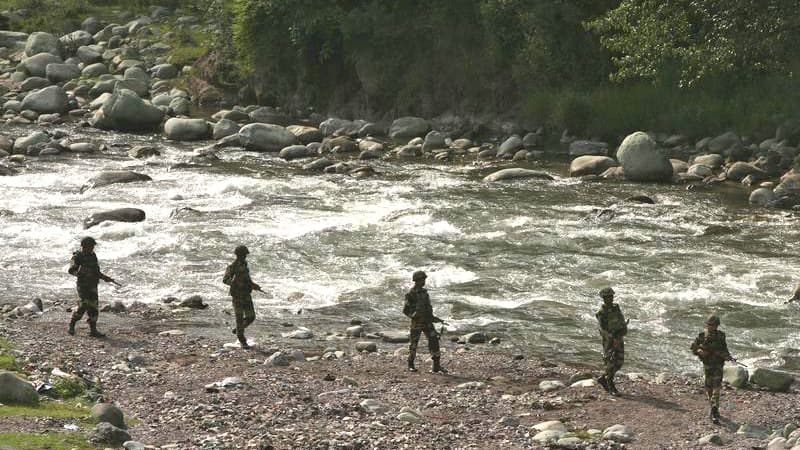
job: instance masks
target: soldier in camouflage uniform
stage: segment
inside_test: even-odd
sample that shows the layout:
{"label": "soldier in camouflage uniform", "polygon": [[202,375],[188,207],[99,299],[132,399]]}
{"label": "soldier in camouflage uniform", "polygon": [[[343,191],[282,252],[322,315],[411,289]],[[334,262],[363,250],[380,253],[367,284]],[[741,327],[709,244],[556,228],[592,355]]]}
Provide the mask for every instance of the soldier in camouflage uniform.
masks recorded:
{"label": "soldier in camouflage uniform", "polygon": [[599,324],[603,350],[604,374],[596,380],[611,396],[620,395],[614,383],[614,376],[624,363],[624,345],[623,338],[627,332],[627,323],[618,304],[613,303],[614,293],[613,288],[607,287],[598,292],[603,301],[603,305],[596,315]]}
{"label": "soldier in camouflage uniform", "polygon": [[410,331],[410,342],[408,364],[408,370],[416,373],[415,362],[417,347],[422,333],[424,333],[428,341],[428,346],[433,362],[432,372],[446,373],[447,372],[440,364],[439,336],[432,324],[444,322],[439,318],[433,315],[432,307],[428,293],[424,287],[427,276],[424,271],[415,271],[412,276],[414,286],[405,296],[403,313],[412,320]]}
{"label": "soldier in camouflage uniform", "polygon": [[250,348],[244,335],[244,330],[255,320],[255,313],[251,295],[253,290],[261,290],[260,286],[251,280],[248,265],[246,261],[249,250],[244,246],[238,246],[235,250],[236,260],[227,267],[223,279],[223,283],[230,286],[229,292],[232,297],[232,301],[235,315],[236,327],[232,331],[237,337],[240,343],[242,349],[246,349]]}
{"label": "soldier in camouflage uniform", "polygon": [[700,333],[690,347],[693,353],[703,362],[705,379],[705,390],[711,406],[710,416],[713,423],[718,424],[720,418],[719,409],[724,363],[732,358],[727,348],[725,332],[717,330],[721,320],[715,315],[710,315],[705,322],[705,331]]}
{"label": "soldier in camouflage uniform", "polygon": [[74,335],[76,324],[86,312],[88,317],[87,321],[90,327],[90,336],[100,338],[106,336],[97,330],[97,322],[99,314],[98,284],[100,279],[106,282],[116,282],[111,278],[100,271],[98,260],[94,250],[96,242],[92,237],[86,237],[81,240],[81,250],[74,252],[70,262],[68,273],[77,277],[77,290],[79,298],[78,308],[72,315],[68,331],[69,335]]}

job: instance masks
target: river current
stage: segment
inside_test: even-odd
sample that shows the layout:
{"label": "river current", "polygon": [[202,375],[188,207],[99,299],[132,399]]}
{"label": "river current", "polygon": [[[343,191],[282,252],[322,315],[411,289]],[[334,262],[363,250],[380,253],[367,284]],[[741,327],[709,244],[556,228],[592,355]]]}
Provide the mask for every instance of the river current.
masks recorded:
{"label": "river current", "polygon": [[[599,342],[595,313],[601,303],[596,291],[610,284],[630,322],[626,348],[626,370],[682,370],[699,368],[688,347],[708,314],[719,312],[732,354],[751,363],[800,371],[800,307],[783,304],[800,278],[800,216],[748,206],[745,192],[738,187],[693,193],[680,186],[621,183],[586,183],[566,177],[567,160],[523,164],[556,176],[556,182],[533,180],[488,184],[481,178],[504,165],[463,162],[417,164],[383,160],[372,164],[381,175],[367,179],[307,173],[273,155],[224,149],[219,163],[176,168],[173,164],[187,161],[195,145],[169,143],[157,136],[114,134],[89,130],[71,130],[73,140],[106,141],[111,155],[75,155],[30,160],[21,175],[0,177],[0,207],[15,214],[0,216],[0,298],[21,302],[37,296],[45,299],[74,297],[74,279],[66,273],[67,262],[82,236],[93,235],[99,242],[97,252],[104,271],[126,285],[121,290],[101,285],[101,302],[115,301],[152,303],[169,296],[201,295],[216,310],[230,303],[220,279],[236,245],[249,246],[251,273],[269,295],[254,296],[259,314],[292,314],[299,308],[316,311],[346,322],[357,316],[386,328],[403,328],[402,304],[413,270],[425,269],[436,315],[447,319],[451,336],[480,329],[521,351],[559,360],[597,363]],[[143,208],[148,218],[142,223],[104,223],[85,232],[81,221],[92,212],[122,207]],[[111,185],[79,193],[80,187],[96,172],[125,168],[152,176],[152,182]],[[163,154],[150,160],[133,160],[126,155],[130,144],[156,144]],[[623,198],[642,193],[654,197],[656,205],[620,202]],[[597,218],[594,208],[612,208],[614,217]],[[3,130],[17,136],[34,130],[21,126]]]}

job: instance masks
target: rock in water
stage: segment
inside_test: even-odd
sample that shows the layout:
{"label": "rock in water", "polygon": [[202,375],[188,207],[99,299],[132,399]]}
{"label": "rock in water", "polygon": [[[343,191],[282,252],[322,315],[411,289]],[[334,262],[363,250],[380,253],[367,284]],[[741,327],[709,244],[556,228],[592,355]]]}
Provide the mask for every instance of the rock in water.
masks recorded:
{"label": "rock in water", "polygon": [[240,129],[238,134],[240,143],[249,150],[258,151],[275,152],[292,145],[299,144],[298,138],[283,127],[278,125],[259,123],[254,123],[245,126]]}
{"label": "rock in water", "polygon": [[145,220],[145,213],[143,210],[135,208],[121,208],[112,210],[94,213],[84,220],[84,228],[87,229],[92,227],[104,221],[131,222],[141,222]]}
{"label": "rock in water", "polygon": [[164,125],[164,133],[166,138],[171,140],[182,141],[202,140],[211,137],[211,128],[207,122],[203,119],[169,118]]}
{"label": "rock in water", "polygon": [[489,175],[484,178],[484,182],[493,182],[516,179],[532,178],[550,180],[555,179],[550,175],[546,173],[527,169],[517,168],[509,168],[500,170]]}
{"label": "rock in water", "polygon": [[617,158],[623,168],[626,179],[631,181],[650,182],[664,182],[672,180],[673,168],[668,158],[656,148],[656,142],[645,132],[635,132],[624,139],[617,152]]}
{"label": "rock in water", "polygon": [[91,121],[92,125],[104,129],[110,129],[124,131],[144,131],[153,130],[160,124],[164,113],[158,108],[144,101],[133,91],[126,89],[120,89],[113,93],[96,112]]}
{"label": "rock in water", "polygon": [[578,177],[586,175],[599,175],[601,174],[610,168],[618,166],[618,163],[612,158],[605,156],[579,156],[572,161],[570,165],[570,177]]}
{"label": "rock in water", "polygon": [[147,175],[145,175],[130,171],[106,171],[89,179],[81,188],[80,192],[82,193],[91,188],[101,187],[117,183],[127,183],[141,181],[150,181],[153,179]]}

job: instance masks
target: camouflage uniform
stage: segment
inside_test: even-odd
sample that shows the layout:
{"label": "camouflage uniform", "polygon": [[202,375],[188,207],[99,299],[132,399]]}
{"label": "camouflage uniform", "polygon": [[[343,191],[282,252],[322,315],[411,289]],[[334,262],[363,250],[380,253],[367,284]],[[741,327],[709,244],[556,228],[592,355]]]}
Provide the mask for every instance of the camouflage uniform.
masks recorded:
{"label": "camouflage uniform", "polygon": [[232,264],[227,267],[225,274],[223,278],[223,283],[230,286],[229,292],[232,297],[232,302],[235,314],[236,326],[235,332],[240,342],[244,344],[247,342],[244,336],[244,330],[255,320],[255,313],[251,294],[253,290],[253,283],[250,277],[248,265],[245,260],[237,258]]}
{"label": "camouflage uniform", "polygon": [[604,374],[608,380],[613,380],[615,374],[622,366],[624,362],[624,344],[623,337],[627,332],[627,326],[624,317],[618,304],[613,303],[609,306],[604,304],[596,314],[600,327],[600,332],[602,340],[604,366],[605,370]]}
{"label": "camouflage uniform", "polygon": [[[713,410],[718,410],[720,402],[720,397],[723,375],[724,362],[732,357],[727,348],[725,332],[717,330],[707,330],[699,334],[691,346],[692,352],[700,358],[704,366],[705,384],[705,388],[708,399]],[[698,351],[701,349],[705,351],[705,355],[701,358]]]}
{"label": "camouflage uniform", "polygon": [[[410,330],[410,341],[408,363],[409,369],[415,370],[414,365],[418,344],[422,333],[424,333],[428,341],[428,347],[433,360],[433,372],[444,372],[440,365],[440,356],[439,336],[434,327],[434,322],[443,322],[433,314],[430,298],[426,289],[420,286],[414,286],[405,296],[405,301],[403,312],[406,316],[412,319]],[[418,272],[413,275],[415,281],[419,278],[425,278],[424,272]]]}
{"label": "camouflage uniform", "polygon": [[97,334],[96,325],[99,314],[98,286],[99,280],[110,281],[111,278],[101,273],[97,257],[94,253],[85,252],[82,250],[74,252],[70,262],[68,273],[77,277],[77,289],[79,300],[78,308],[71,317],[70,334],[74,333],[74,324],[80,320],[85,312],[88,316],[87,321],[93,334]]}

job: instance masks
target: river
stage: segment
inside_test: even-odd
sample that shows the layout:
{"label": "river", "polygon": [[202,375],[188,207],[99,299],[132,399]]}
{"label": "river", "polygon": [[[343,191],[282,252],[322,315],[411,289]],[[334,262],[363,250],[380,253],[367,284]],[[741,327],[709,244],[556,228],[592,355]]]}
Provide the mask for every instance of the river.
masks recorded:
{"label": "river", "polygon": [[[688,347],[709,313],[719,312],[732,354],[748,362],[800,371],[800,308],[783,304],[800,278],[800,230],[796,214],[749,207],[745,193],[738,186],[697,193],[678,186],[623,183],[584,183],[567,177],[567,161],[556,159],[526,165],[555,175],[557,180],[486,184],[481,178],[500,166],[458,162],[417,164],[383,160],[372,164],[382,175],[368,179],[304,173],[297,163],[287,163],[272,155],[223,149],[220,163],[176,168],[172,165],[187,160],[193,146],[162,141],[161,136],[109,133],[88,129],[70,129],[72,140],[103,140],[111,147],[108,154],[31,159],[21,175],[0,177],[0,208],[15,213],[0,217],[0,283],[4,300],[73,298],[74,280],[65,270],[81,236],[90,234],[99,241],[97,252],[104,270],[126,286],[121,289],[101,287],[101,301],[156,302],[165,297],[200,294],[217,310],[230,303],[220,279],[236,245],[247,244],[252,275],[269,295],[255,297],[260,314],[292,315],[300,307],[349,323],[350,317],[362,317],[383,328],[403,328],[402,304],[413,270],[426,269],[435,312],[450,323],[449,335],[482,329],[514,349],[557,360],[597,362],[599,347],[595,312],[600,305],[597,290],[610,284],[630,322],[626,360],[626,370],[678,371],[699,368]],[[127,206],[141,208],[148,214],[145,223],[105,223],[84,232],[81,221],[95,211]],[[112,185],[79,193],[81,185],[98,171],[125,168],[150,175],[153,182]],[[146,162],[127,157],[127,148],[135,144],[155,144],[163,155]],[[657,205],[618,203],[639,192],[655,197]],[[596,219],[593,208],[612,207],[614,218]],[[17,136],[35,130],[24,126],[3,130]],[[196,209],[171,218],[172,211],[183,206]],[[705,233],[708,226],[717,226],[717,232]]]}

